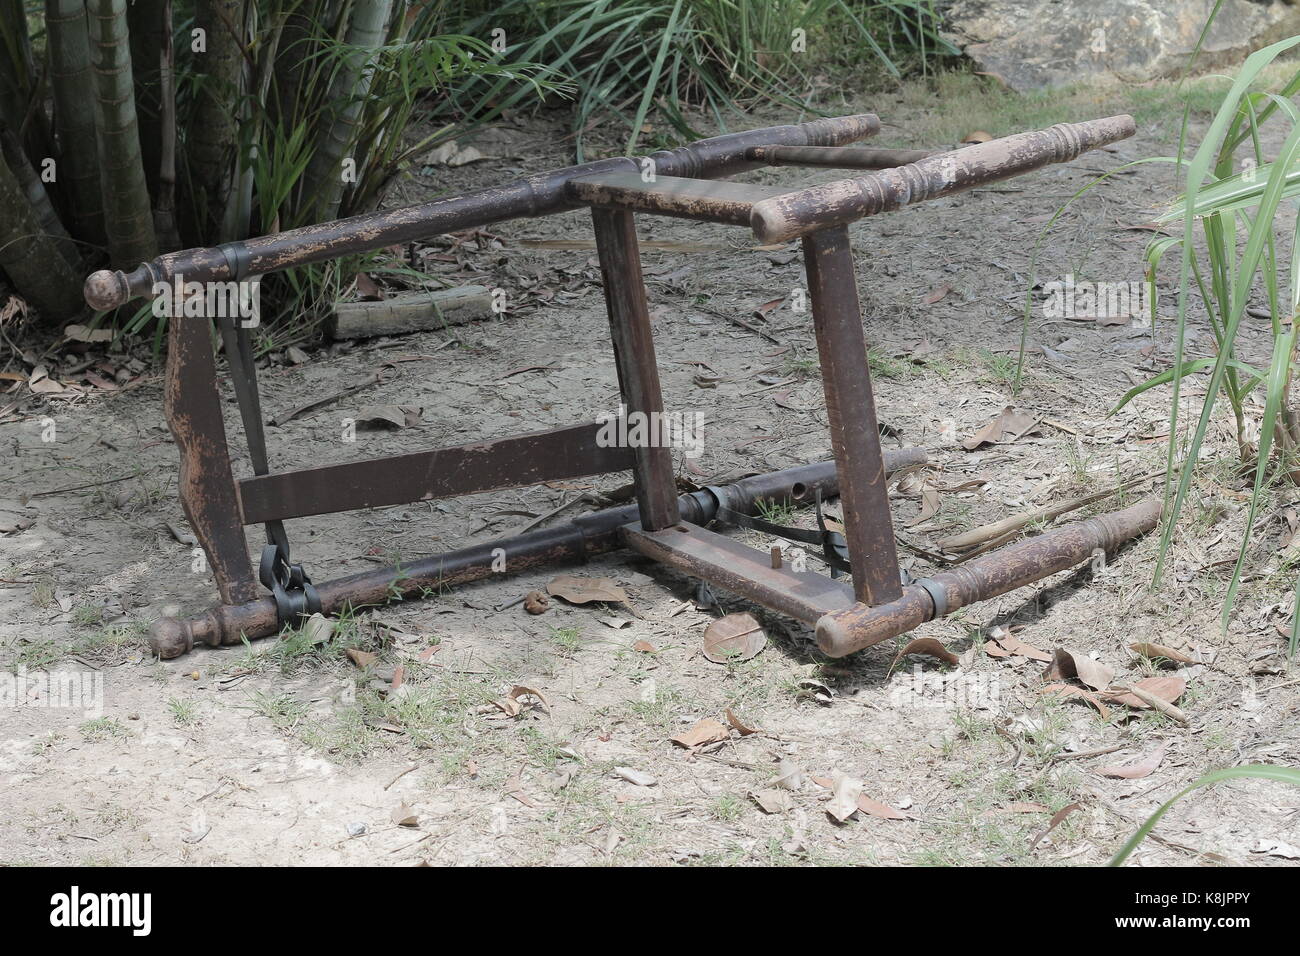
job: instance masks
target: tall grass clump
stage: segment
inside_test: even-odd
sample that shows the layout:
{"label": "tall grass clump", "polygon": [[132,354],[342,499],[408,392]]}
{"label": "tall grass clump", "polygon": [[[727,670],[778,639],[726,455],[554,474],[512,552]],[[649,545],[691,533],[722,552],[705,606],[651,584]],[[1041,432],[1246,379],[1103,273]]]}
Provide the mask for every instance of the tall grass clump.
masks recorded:
{"label": "tall grass clump", "polygon": [[[1300,222],[1279,242],[1279,217],[1300,198],[1300,113],[1288,98],[1300,91],[1300,69],[1293,72],[1276,91],[1254,89],[1262,73],[1281,55],[1300,45],[1300,37],[1292,37],[1260,50],[1248,57],[1223,99],[1201,143],[1189,159],[1182,155],[1159,158],[1178,165],[1185,189],[1157,221],[1176,226],[1180,234],[1156,238],[1146,250],[1148,279],[1153,282],[1167,257],[1176,260],[1178,280],[1173,366],[1124,395],[1119,407],[1153,386],[1172,382],[1165,521],[1153,578],[1158,585],[1165,568],[1178,519],[1188,498],[1216,407],[1224,401],[1230,411],[1240,465],[1254,483],[1232,576],[1222,608],[1222,623],[1226,627],[1240,584],[1255,523],[1265,492],[1276,483],[1300,484],[1300,418],[1291,393],[1297,341],[1296,321],[1300,298]],[[1266,363],[1243,358],[1242,323],[1248,308],[1268,320],[1272,343]],[[1194,358],[1188,355],[1189,293],[1198,292],[1213,339],[1214,355]],[[1206,392],[1190,432],[1180,440],[1179,421],[1183,386],[1189,374],[1208,373]],[[1281,125],[1285,136],[1274,160],[1265,159],[1260,132],[1267,123]],[[1299,618],[1293,615],[1289,653],[1296,653]],[[1253,393],[1262,389],[1262,413],[1256,414]]]}
{"label": "tall grass clump", "polygon": [[[940,35],[934,0],[486,0],[462,0],[453,10],[464,32],[477,36],[497,34],[509,59],[543,63],[564,73],[576,87],[573,122],[578,161],[584,159],[584,137],[598,122],[614,122],[625,131],[624,152],[635,153],[642,144],[664,145],[667,130],[680,139],[700,136],[692,124],[692,113],[701,113],[724,129],[729,118],[760,102],[773,102],[798,110],[807,109],[816,70],[900,77],[904,72],[927,69],[932,60],[959,52]],[[648,135],[647,120],[653,109],[668,127]],[[506,95],[498,82],[489,88],[492,96]],[[507,95],[507,105],[513,105],[523,94]]]}

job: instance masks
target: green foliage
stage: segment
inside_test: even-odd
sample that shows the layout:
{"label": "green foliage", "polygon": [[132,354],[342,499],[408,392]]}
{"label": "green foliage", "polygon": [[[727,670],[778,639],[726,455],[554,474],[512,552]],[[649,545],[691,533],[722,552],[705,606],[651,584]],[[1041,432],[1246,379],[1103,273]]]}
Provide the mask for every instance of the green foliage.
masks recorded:
{"label": "green foliage", "polygon": [[[1173,384],[1169,434],[1177,437],[1181,388],[1187,375],[1208,370],[1209,380],[1194,429],[1181,450],[1181,461],[1197,462],[1219,397],[1227,401],[1235,426],[1239,456],[1254,475],[1253,489],[1236,562],[1222,611],[1225,627],[1240,583],[1258,508],[1275,463],[1290,475],[1300,436],[1289,396],[1297,333],[1294,322],[1300,303],[1300,225],[1292,231],[1290,250],[1279,250],[1275,234],[1276,220],[1284,201],[1300,194],[1300,114],[1287,98],[1300,90],[1299,70],[1275,93],[1250,88],[1277,56],[1300,44],[1300,37],[1293,37],[1251,54],[1238,74],[1190,162],[1180,156],[1169,159],[1185,167],[1185,190],[1160,221],[1182,224],[1182,235],[1157,239],[1146,250],[1149,274],[1153,279],[1164,256],[1176,250],[1180,255],[1174,366],[1124,397],[1122,404],[1141,391],[1166,381]],[[1237,356],[1242,321],[1254,293],[1261,291],[1265,299],[1273,345],[1267,367],[1252,366]],[[1179,466],[1179,442],[1171,439],[1168,459],[1169,505],[1154,577],[1159,583],[1176,526],[1196,469]],[[1193,281],[1204,306],[1216,349],[1213,358],[1190,359],[1186,352],[1189,292]],[[1263,163],[1259,132],[1261,125],[1274,117],[1287,124],[1286,136],[1273,163]],[[1265,408],[1256,421],[1246,396],[1262,384]],[[1294,655],[1298,640],[1294,618],[1289,651]],[[1199,227],[1203,248],[1193,241]],[[1287,277],[1285,288],[1278,280],[1281,270]]]}
{"label": "green foliage", "polygon": [[1300,769],[1255,764],[1217,770],[1207,774],[1181,791],[1159,807],[1142,825],[1115,855],[1110,862],[1109,866],[1120,866],[1151,832],[1162,817],[1175,803],[1195,790],[1228,780],[1246,778],[1268,779],[1300,787]]}
{"label": "green foliage", "polygon": [[[498,30],[506,43],[505,55],[518,60],[544,63],[576,86],[573,126],[579,162],[583,159],[585,133],[600,120],[615,120],[628,131],[624,151],[631,154],[640,148],[651,109],[656,106],[676,137],[697,138],[685,108],[697,106],[725,128],[726,116],[764,99],[803,110],[815,68],[860,69],[864,50],[877,71],[896,77],[918,65],[924,70],[935,56],[955,55],[956,49],[940,38],[931,0],[555,0],[506,0],[502,2],[463,0],[458,9],[466,33],[482,37]],[[485,93],[511,107],[521,101],[523,90],[508,96],[498,80]],[[658,145],[670,141],[661,131],[650,138]]]}

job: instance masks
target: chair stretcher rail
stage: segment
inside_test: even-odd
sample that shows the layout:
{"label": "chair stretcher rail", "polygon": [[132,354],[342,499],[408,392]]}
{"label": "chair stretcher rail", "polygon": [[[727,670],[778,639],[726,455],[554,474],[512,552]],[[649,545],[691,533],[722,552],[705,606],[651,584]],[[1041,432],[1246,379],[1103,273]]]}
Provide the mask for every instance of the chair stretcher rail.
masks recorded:
{"label": "chair stretcher rail", "polygon": [[1135,127],[1132,116],[1119,115],[1077,124],[1059,124],[1048,129],[1017,134],[941,154],[862,177],[816,186],[758,202],[752,210],[751,224],[755,237],[764,244],[782,242],[834,225],[842,225],[873,215],[1013,177],[1055,163],[1069,162],[1085,152],[1134,135]]}

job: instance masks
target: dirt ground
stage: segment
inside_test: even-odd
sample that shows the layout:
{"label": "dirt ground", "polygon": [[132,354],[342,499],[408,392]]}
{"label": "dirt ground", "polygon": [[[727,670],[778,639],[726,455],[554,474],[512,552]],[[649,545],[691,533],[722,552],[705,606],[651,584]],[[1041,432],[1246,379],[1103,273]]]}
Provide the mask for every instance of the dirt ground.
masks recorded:
{"label": "dirt ground", "polygon": [[[0,537],[0,662],[13,673],[82,673],[102,691],[102,708],[23,706],[0,711],[0,862],[16,864],[1102,864],[1158,805],[1209,769],[1251,762],[1296,764],[1299,688],[1280,633],[1294,600],[1280,492],[1262,514],[1249,575],[1226,633],[1217,621],[1244,515],[1227,423],[1217,432],[1161,587],[1150,590],[1156,535],[1110,557],[918,628],[960,657],[958,666],[898,653],[906,638],[836,662],[819,656],[807,628],[718,593],[721,608],[697,607],[692,581],[629,554],[475,585],[349,617],[324,644],[273,639],[156,662],[142,636],[159,614],[198,611],[216,600],[211,574],[195,569],[176,495],[176,454],[162,415],[159,368],[147,368],[133,387],[53,400],[16,388],[3,398],[0,516],[14,530]],[[911,87],[841,109],[875,108],[890,124],[881,144],[950,144],[956,131],[986,124],[993,135],[1138,106],[1139,136],[1068,164],[852,227],[879,411],[889,445],[931,448],[933,468],[905,476],[892,496],[901,557],[919,578],[945,535],[1163,469],[1170,391],[1156,388],[1108,418],[1121,394],[1170,363],[1172,324],[1046,318],[1037,300],[1028,329],[1025,388],[1011,392],[1034,241],[1057,207],[1100,172],[1172,149],[1178,121],[1151,107],[1160,90],[1075,94],[984,114]],[[430,243],[432,273],[505,289],[512,310],[496,320],[336,349],[308,348],[308,362],[262,369],[268,417],[347,387],[390,362],[385,382],[268,431],[273,466],[312,465],[464,442],[582,421],[617,408],[617,389],[588,218],[580,212],[495,226],[484,236]],[[639,227],[667,406],[705,415],[703,455],[676,459],[682,479],[705,485],[830,456],[810,322],[786,297],[804,284],[797,246],[759,250],[742,230],[641,216]],[[565,504],[560,521],[628,480],[613,476],[289,522],[295,553],[318,581],[510,534]],[[1177,805],[1133,858],[1134,865],[1285,864],[1300,842],[1300,791],[1250,780],[1201,791]],[[1037,277],[1139,282],[1152,213],[1174,193],[1169,168],[1151,164],[1111,178],[1069,209],[1043,242]],[[1161,713],[1045,695],[1041,660],[989,654],[1007,632],[1036,649],[1065,648],[1113,667],[1116,686],[1159,674],[1185,679],[1184,725]],[[568,164],[557,122],[521,119],[475,139],[488,161],[419,173],[395,202],[506,180],[525,170]],[[718,665],[701,656],[702,631],[722,612],[758,612],[770,640],[753,660]],[[627,605],[563,603],[532,617],[515,601],[565,572],[612,579],[628,592]],[[343,440],[342,419],[380,402],[421,407],[417,424]],[[894,810],[832,821],[820,778],[860,780],[865,796]],[[1037,424],[1016,440],[969,450],[961,444],[1011,404]],[[723,721],[728,710],[753,732],[690,751],[670,741],[704,718]],[[1137,658],[1128,645],[1145,640],[1174,648],[1193,661],[1173,669]],[[763,183],[830,180],[837,174],[773,169],[749,177]],[[241,475],[250,473],[227,380],[227,429]],[[1063,520],[1117,507],[1161,486],[1153,479]],[[515,716],[492,704],[520,685],[542,692]],[[1123,779],[1100,771],[1160,756],[1149,775]],[[380,653],[363,672],[343,653],[349,648]],[[1209,332],[1197,321],[1191,349],[1203,354]],[[1163,283],[1160,313],[1173,314],[1171,284]],[[765,550],[774,542],[751,532],[736,535]],[[1205,385],[1196,378],[1183,394],[1196,403]],[[730,323],[743,317],[771,339]],[[750,125],[791,121],[773,112]]]}

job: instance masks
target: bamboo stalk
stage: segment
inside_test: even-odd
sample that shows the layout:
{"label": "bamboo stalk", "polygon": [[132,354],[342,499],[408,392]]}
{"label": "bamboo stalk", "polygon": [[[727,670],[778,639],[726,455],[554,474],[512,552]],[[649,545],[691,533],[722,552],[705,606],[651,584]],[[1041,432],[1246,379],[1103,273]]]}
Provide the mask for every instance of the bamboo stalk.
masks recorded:
{"label": "bamboo stalk", "polygon": [[245,13],[244,0],[197,0],[194,6],[196,27],[204,31],[205,50],[194,57],[202,79],[199,95],[187,125],[186,158],[191,186],[191,208],[195,231],[204,239],[222,241],[236,237],[221,234],[233,181],[237,132],[236,107],[242,67],[242,35]]}
{"label": "bamboo stalk", "polygon": [[24,192],[42,233],[51,240],[66,263],[78,273],[82,270],[82,263],[75,246],[54,208],[40,176],[32,166],[17,137],[8,126],[0,122],[0,150],[12,174]]}
{"label": "bamboo stalk", "polygon": [[339,105],[332,121],[322,125],[315,151],[306,171],[303,196],[311,211],[307,219],[314,222],[333,218],[337,215],[344,192],[343,163],[353,145],[363,106],[370,84],[369,61],[373,50],[383,44],[391,4],[390,0],[374,0],[355,6],[352,11],[345,41],[351,48],[339,66],[330,87],[329,101]]}
{"label": "bamboo stalk", "polygon": [[73,230],[79,238],[98,246],[106,242],[99,166],[96,151],[86,147],[98,140],[90,46],[84,0],[45,0],[45,14],[59,151],[57,175],[59,182],[65,184]]}
{"label": "bamboo stalk", "polygon": [[61,320],[77,314],[82,309],[78,277],[64,259],[49,236],[43,232],[18,180],[0,157],[0,208],[5,211],[0,217],[0,264],[20,295],[34,305],[47,320]]}
{"label": "bamboo stalk", "polygon": [[149,195],[142,162],[135,108],[133,76],[129,52],[125,0],[86,0],[92,62],[96,83],[97,121],[106,231],[111,260],[124,265],[157,255]]}

